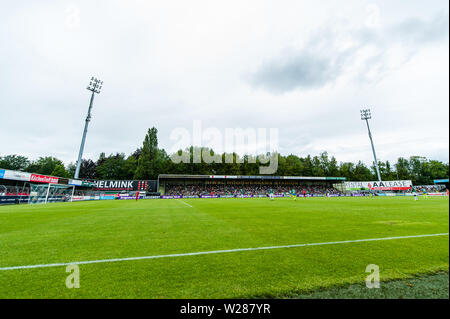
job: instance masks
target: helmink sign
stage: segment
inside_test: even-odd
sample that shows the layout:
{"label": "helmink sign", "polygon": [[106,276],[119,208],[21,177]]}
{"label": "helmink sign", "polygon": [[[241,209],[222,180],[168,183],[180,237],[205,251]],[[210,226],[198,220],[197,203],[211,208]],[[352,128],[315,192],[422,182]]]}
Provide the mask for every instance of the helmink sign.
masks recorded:
{"label": "helmink sign", "polygon": [[153,180],[96,180],[98,181],[93,181],[94,185],[94,190],[107,191],[124,191],[122,190],[129,191],[143,191],[156,192],[156,186],[157,182]]}

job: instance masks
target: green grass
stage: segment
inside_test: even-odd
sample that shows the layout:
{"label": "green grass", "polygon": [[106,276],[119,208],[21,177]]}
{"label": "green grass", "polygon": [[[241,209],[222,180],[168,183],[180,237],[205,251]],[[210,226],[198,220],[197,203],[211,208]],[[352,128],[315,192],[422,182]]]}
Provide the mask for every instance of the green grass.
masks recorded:
{"label": "green grass", "polygon": [[[411,198],[380,198],[337,198],[279,199],[272,201],[265,199],[185,199],[191,208],[179,200],[100,201],[38,205],[0,206],[0,267],[41,264],[243,248],[440,233],[449,233],[449,198],[433,198],[415,201]],[[364,283],[366,265],[379,264],[381,280],[404,279],[419,274],[449,271],[449,236],[433,237],[268,250],[250,251],[146,260],[80,265],[80,289],[69,289],[65,287],[66,267],[43,268],[0,271],[0,298],[249,298],[291,296],[336,286]]]}
{"label": "green grass", "polygon": [[389,281],[381,284],[379,289],[369,289],[363,284],[355,284],[343,287],[334,287],[292,296],[289,298],[304,299],[390,299],[449,299],[449,272],[438,272],[438,273],[419,276],[407,279]]}

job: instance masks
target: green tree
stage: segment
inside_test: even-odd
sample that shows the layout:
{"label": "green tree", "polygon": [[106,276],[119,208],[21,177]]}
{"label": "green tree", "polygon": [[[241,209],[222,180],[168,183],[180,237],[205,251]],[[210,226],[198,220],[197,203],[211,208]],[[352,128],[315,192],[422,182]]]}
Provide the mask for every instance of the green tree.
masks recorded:
{"label": "green tree", "polygon": [[134,178],[135,170],[136,172],[137,163],[138,159],[132,154],[133,155],[128,156],[126,160],[125,161],[123,168],[123,178],[129,180]]}
{"label": "green tree", "polygon": [[13,154],[14,155],[7,155],[3,157],[0,157],[0,168],[6,169],[23,171],[24,170],[29,166],[30,162],[27,157]]}
{"label": "green tree", "polygon": [[354,176],[353,176],[356,181],[369,181],[375,178],[376,177],[372,174],[370,169],[361,161],[359,161],[356,165],[354,171]]}
{"label": "green tree", "polygon": [[302,161],[303,165],[303,171],[305,176],[313,176],[313,164],[312,159],[310,155],[306,155],[308,156]]}
{"label": "green tree", "polygon": [[82,159],[82,161],[80,167],[79,177],[82,179],[95,179],[96,177],[96,172],[97,164],[93,161],[90,159]]}
{"label": "green tree", "polygon": [[125,154],[121,153],[117,153],[114,155],[112,154],[107,157],[103,158],[97,166],[95,170],[95,174],[98,179],[111,180],[121,180],[126,178],[126,174],[125,165],[126,163],[125,158]]}
{"label": "green tree", "polygon": [[350,180],[355,180],[354,173],[355,175],[355,166],[353,163],[349,162],[344,162],[346,163],[341,163],[339,169],[339,175],[346,178],[347,180],[352,181]]}
{"label": "green tree", "polygon": [[325,176],[325,171],[323,167],[323,163],[319,157],[318,156],[314,156],[312,160],[312,176],[316,177]]}
{"label": "green tree", "polygon": [[72,163],[71,161],[71,163],[67,165],[67,169],[66,169],[70,178],[74,177],[76,169],[76,167],[75,163]]}
{"label": "green tree", "polygon": [[52,157],[48,156],[50,157],[41,157],[37,160],[32,162],[26,169],[28,172],[46,175],[51,175],[53,171],[56,167],[58,165],[60,165],[64,167],[64,165],[62,161],[56,158]]}
{"label": "green tree", "polygon": [[319,160],[319,165],[324,174],[323,176],[328,175],[329,161],[328,153],[325,151],[326,152],[322,152],[319,156],[320,162]]}
{"label": "green tree", "polygon": [[284,176],[293,176],[302,175],[303,171],[303,165],[299,157],[291,154],[292,155],[287,156],[285,161],[286,167]]}
{"label": "green tree", "polygon": [[402,157],[400,157],[395,165],[396,175],[401,180],[408,180],[411,178],[409,168],[409,164],[408,160]]}
{"label": "green tree", "polygon": [[339,169],[336,158],[333,156],[332,156],[329,162],[327,170],[328,176],[335,177],[341,176],[340,175]]}
{"label": "green tree", "polygon": [[417,156],[411,156],[409,160],[409,169],[411,173],[411,177],[413,184],[417,185],[422,184],[424,184],[423,174],[424,172],[424,163],[427,161],[425,157]]}
{"label": "green tree", "polygon": [[61,177],[65,178],[69,178],[70,177],[69,174],[63,165],[57,164],[53,170],[50,175],[53,176]]}
{"label": "green tree", "polygon": [[158,174],[156,168],[157,164],[158,146],[157,133],[157,129],[153,126],[147,133],[143,142],[142,152],[139,157],[136,169],[134,176],[135,179],[145,179],[156,178]]}

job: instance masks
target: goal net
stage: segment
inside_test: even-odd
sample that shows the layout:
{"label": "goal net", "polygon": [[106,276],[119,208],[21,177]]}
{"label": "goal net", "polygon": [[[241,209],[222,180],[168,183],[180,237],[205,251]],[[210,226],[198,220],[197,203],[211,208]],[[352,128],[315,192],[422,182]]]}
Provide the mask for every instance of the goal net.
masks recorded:
{"label": "goal net", "polygon": [[75,186],[71,185],[51,184],[30,184],[30,194],[28,203],[31,204],[47,203],[52,202],[61,202],[72,201],[74,190]]}

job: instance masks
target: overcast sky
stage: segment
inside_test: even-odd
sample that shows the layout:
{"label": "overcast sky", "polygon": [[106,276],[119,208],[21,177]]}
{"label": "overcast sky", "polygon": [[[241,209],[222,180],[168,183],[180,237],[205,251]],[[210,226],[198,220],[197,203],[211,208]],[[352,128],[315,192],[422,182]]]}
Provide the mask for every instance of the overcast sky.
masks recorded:
{"label": "overcast sky", "polygon": [[448,162],[449,156],[449,6],[447,0],[325,1],[276,0],[204,1],[115,1],[2,1],[0,7],[0,155],[19,154],[35,159],[41,156],[54,155],[67,163],[76,161],[89,99],[86,87],[91,76],[97,76],[105,82],[102,92],[96,96],[83,158],[97,159],[99,153],[131,152],[140,147],[148,127],[158,127],[160,146],[170,151],[175,142],[169,138],[175,128],[184,128],[192,132],[193,120],[200,120],[204,128],[214,127],[225,133],[225,128],[279,128],[279,150],[282,154],[315,155],[326,150],[340,161],[372,161],[372,156],[366,126],[360,119],[359,109],[368,107],[372,109],[371,127],[379,159],[395,161],[400,156],[420,155]]}

